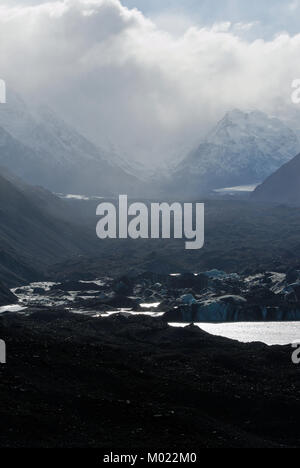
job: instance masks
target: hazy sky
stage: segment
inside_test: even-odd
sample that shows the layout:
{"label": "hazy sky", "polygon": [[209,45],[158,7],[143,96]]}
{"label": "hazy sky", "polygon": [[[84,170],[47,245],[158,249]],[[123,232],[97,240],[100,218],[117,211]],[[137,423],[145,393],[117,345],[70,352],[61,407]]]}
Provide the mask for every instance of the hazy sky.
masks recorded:
{"label": "hazy sky", "polygon": [[72,0],[45,2],[38,0],[2,0],[0,10],[0,77],[24,95],[46,101],[66,119],[99,144],[113,144],[128,155],[149,160],[181,152],[197,143],[213,123],[234,107],[245,109],[257,108],[271,114],[299,119],[299,109],[290,103],[291,82],[300,76],[300,0],[251,0],[122,0]]}
{"label": "hazy sky", "polygon": [[[269,36],[280,31],[286,31],[292,34],[296,34],[299,30],[299,25],[300,1],[298,0],[229,0],[123,0],[121,3],[131,9],[136,8],[149,17],[156,20],[162,17],[170,17],[175,20],[176,15],[179,24],[182,22],[182,15],[189,23],[200,26],[212,24],[219,21],[244,22],[258,22],[255,30],[265,37]],[[35,5],[49,2],[49,0],[2,0],[2,3],[9,5]]]}

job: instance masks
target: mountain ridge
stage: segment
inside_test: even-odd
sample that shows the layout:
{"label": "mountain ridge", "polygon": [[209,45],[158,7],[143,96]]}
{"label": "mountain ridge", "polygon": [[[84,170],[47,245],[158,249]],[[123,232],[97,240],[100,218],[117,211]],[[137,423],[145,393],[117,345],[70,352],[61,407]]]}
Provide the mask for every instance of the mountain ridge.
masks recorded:
{"label": "mountain ridge", "polygon": [[177,166],[173,174],[173,180],[170,184],[170,189],[175,192],[178,187],[184,186],[183,192],[198,195],[223,187],[259,183],[293,157],[300,151],[300,143],[294,132],[279,119],[270,117],[259,111],[244,112],[236,109],[227,113],[209,133],[204,141],[182,161]]}
{"label": "mountain ridge", "polygon": [[0,173],[0,280],[7,286],[14,286],[43,278],[48,267],[63,259],[73,258],[86,253],[91,254],[95,246],[85,228],[75,224],[69,215],[67,205],[51,193],[40,187],[32,187],[12,176],[7,178]]}
{"label": "mountain ridge", "polygon": [[256,188],[251,197],[254,201],[277,203],[291,205],[300,205],[300,153],[294,159],[285,164],[269,177],[260,185]]}
{"label": "mountain ridge", "polygon": [[17,93],[10,91],[7,97],[7,104],[0,107],[0,165],[4,166],[29,183],[42,185],[51,191],[65,193],[84,193],[90,195],[111,195],[122,191],[133,194],[141,188],[141,182],[133,175],[126,172],[108,152],[97,147],[69,125],[55,115],[52,110],[44,106],[28,106],[25,102]]}

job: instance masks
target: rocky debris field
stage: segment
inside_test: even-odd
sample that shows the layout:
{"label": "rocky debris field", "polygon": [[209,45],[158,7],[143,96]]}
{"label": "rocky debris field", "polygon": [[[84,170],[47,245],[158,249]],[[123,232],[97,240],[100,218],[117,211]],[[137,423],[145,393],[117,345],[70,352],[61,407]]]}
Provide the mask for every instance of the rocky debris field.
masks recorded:
{"label": "rocky debris field", "polygon": [[190,273],[167,275],[151,273],[124,276],[117,278],[104,277],[96,280],[84,281],[71,280],[60,283],[35,283],[12,290],[25,307],[62,307],[74,312],[84,313],[92,316],[103,315],[118,312],[128,313],[132,312],[164,315],[164,319],[170,322],[223,322],[246,321],[300,321],[300,270],[289,269],[286,273],[270,272],[258,273],[250,276],[246,274],[227,273],[217,270],[213,270],[196,274]]}
{"label": "rocky debris field", "polygon": [[183,329],[172,328],[159,318],[114,316],[102,320],[61,310],[44,308],[32,310],[29,316],[8,313],[0,315],[0,336],[7,342],[7,365],[0,365],[0,412],[1,424],[0,447],[81,447],[177,449],[232,447],[300,447],[298,424],[300,415],[299,380],[300,368],[291,362],[291,346],[269,347],[260,343],[244,344],[207,334],[193,325]]}

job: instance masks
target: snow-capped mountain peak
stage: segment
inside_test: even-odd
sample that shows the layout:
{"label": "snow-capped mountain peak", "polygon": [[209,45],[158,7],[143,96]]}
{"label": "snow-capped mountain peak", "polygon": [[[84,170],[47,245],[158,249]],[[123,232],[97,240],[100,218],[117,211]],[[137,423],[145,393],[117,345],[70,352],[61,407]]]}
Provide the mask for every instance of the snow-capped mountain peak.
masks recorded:
{"label": "snow-capped mountain peak", "polygon": [[174,174],[175,186],[189,179],[189,186],[193,192],[198,193],[212,189],[229,186],[259,183],[292,158],[300,151],[300,145],[296,134],[284,122],[277,118],[271,117],[260,111],[244,112],[238,109],[230,111],[217,123],[197,149],[193,150],[177,167]]}
{"label": "snow-capped mountain peak", "polygon": [[52,110],[44,106],[36,106],[32,103],[28,104],[16,93],[9,90],[6,106],[0,106],[0,128],[11,137],[9,150],[0,153],[0,164],[7,168],[30,183],[42,185],[51,190],[64,193],[105,194],[118,193],[119,190],[129,190],[138,186],[139,181],[118,165],[115,155],[111,155],[106,151],[96,146],[55,114]]}

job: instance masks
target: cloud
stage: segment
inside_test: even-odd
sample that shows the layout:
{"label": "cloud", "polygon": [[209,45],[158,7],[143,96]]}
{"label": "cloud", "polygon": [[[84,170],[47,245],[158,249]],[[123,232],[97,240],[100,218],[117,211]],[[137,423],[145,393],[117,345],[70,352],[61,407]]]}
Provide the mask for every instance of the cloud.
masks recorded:
{"label": "cloud", "polygon": [[252,30],[255,26],[259,25],[259,21],[256,21],[254,22],[245,23],[241,22],[235,24],[234,27],[237,31],[248,31]]}
{"label": "cloud", "polygon": [[288,116],[292,106],[290,97],[292,81],[300,76],[300,35],[279,34],[268,41],[262,39],[246,40],[243,33],[253,27],[252,23],[217,23],[209,27],[197,27],[184,20],[176,34],[146,17],[136,9],[125,8],[118,0],[67,0],[28,6],[0,6],[0,60],[1,78],[27,96],[46,101],[85,134],[101,145],[111,142],[131,156],[143,158],[147,161],[164,157],[177,148],[189,147],[196,143],[216,120],[232,107],[255,108],[281,116]]}
{"label": "cloud", "polygon": [[298,9],[300,8],[300,4],[299,0],[293,0],[290,4],[289,2],[288,8],[289,6],[290,11],[294,12]]}

